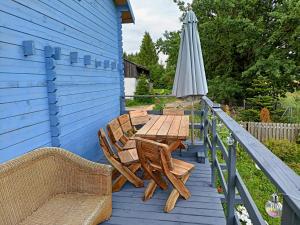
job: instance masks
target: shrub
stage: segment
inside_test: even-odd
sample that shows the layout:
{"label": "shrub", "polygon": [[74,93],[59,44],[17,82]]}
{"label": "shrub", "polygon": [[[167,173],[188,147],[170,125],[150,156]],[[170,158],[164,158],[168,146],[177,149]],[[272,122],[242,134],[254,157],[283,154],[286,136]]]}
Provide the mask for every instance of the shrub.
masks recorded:
{"label": "shrub", "polygon": [[267,123],[271,122],[270,113],[270,111],[265,107],[261,109],[260,114],[260,118],[261,122]]}
{"label": "shrub", "polygon": [[289,142],[288,140],[270,140],[265,142],[265,145],[276,155],[283,161],[286,163],[300,163],[300,145],[299,145],[296,143]]}
{"label": "shrub", "polygon": [[239,113],[239,117],[238,120],[243,121],[248,121],[259,122],[260,120],[260,118],[259,111],[255,109],[246,109],[248,110],[244,110]]}
{"label": "shrub", "polygon": [[230,109],[229,105],[226,104],[224,107],[224,109],[223,109],[226,114],[230,115],[231,113],[230,114]]}
{"label": "shrub", "polygon": [[[151,94],[150,89],[149,81],[147,79],[145,75],[142,75],[138,80],[138,82],[136,90],[135,95],[147,95]],[[135,97],[134,100],[141,103],[153,103],[153,99],[149,97],[142,98],[140,97]]]}

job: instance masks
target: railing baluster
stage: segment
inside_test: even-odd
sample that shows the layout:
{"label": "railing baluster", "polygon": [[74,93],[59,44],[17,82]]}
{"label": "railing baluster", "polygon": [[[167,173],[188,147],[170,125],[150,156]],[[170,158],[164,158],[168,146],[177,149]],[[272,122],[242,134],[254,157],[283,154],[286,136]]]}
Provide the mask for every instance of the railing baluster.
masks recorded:
{"label": "railing baluster", "polygon": [[211,172],[211,183],[212,187],[215,187],[216,185],[216,167],[215,169],[216,161],[216,150],[217,136],[216,125],[217,119],[215,114],[213,111],[212,124],[212,150],[211,154],[212,158],[211,167],[212,171]]}
{"label": "railing baluster", "polygon": [[228,154],[229,158],[228,171],[228,189],[227,202],[227,225],[234,225],[235,209],[235,197],[236,177],[236,142],[232,135],[232,133],[228,138]]}

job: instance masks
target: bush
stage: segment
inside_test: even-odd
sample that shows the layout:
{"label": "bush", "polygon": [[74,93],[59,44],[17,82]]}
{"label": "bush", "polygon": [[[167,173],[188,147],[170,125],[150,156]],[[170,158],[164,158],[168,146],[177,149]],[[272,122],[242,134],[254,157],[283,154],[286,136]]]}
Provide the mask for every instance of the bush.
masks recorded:
{"label": "bush", "polygon": [[[145,75],[142,75],[138,80],[138,82],[136,90],[135,95],[149,95],[151,94],[150,89],[149,81],[147,79]],[[142,98],[140,97],[135,97],[134,100],[140,103],[153,103],[153,99],[149,97]]]}
{"label": "bush", "polygon": [[248,121],[259,122],[260,120],[260,114],[259,110],[253,109],[246,109],[248,110],[244,110],[240,112],[237,119],[241,121]]}
{"label": "bush", "polygon": [[296,143],[289,142],[288,140],[270,140],[265,142],[265,145],[276,155],[283,161],[286,163],[292,163],[297,162],[295,163],[300,163],[300,145]]}
{"label": "bush", "polygon": [[267,123],[271,122],[270,113],[270,111],[265,107],[261,109],[260,114],[260,118],[261,122]]}
{"label": "bush", "polygon": [[296,143],[289,142],[288,140],[270,140],[265,142],[265,145],[276,155],[290,167],[298,174],[300,175],[300,145]]}
{"label": "bush", "polygon": [[153,94],[156,95],[169,95],[173,92],[171,90],[167,89],[158,89],[154,88],[153,90]]}

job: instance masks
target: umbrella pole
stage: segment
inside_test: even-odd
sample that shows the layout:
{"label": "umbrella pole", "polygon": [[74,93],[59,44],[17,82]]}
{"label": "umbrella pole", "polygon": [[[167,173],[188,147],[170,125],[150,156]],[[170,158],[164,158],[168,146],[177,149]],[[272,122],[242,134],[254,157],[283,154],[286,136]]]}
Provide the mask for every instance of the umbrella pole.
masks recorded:
{"label": "umbrella pole", "polygon": [[192,136],[191,134],[192,145],[194,145],[194,96],[192,96],[192,113],[191,111],[192,119]]}

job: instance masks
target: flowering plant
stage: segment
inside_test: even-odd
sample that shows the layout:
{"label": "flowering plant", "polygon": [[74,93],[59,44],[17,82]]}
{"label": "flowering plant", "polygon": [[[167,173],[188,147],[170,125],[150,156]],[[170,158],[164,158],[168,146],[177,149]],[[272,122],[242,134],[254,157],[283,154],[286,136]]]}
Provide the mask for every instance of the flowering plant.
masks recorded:
{"label": "flowering plant", "polygon": [[245,207],[241,205],[238,205],[236,209],[237,210],[237,214],[238,218],[241,222],[245,223],[245,225],[253,225],[250,218],[249,219],[249,215]]}

